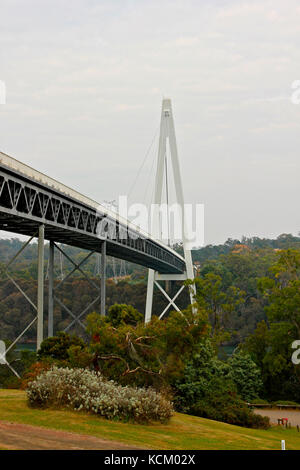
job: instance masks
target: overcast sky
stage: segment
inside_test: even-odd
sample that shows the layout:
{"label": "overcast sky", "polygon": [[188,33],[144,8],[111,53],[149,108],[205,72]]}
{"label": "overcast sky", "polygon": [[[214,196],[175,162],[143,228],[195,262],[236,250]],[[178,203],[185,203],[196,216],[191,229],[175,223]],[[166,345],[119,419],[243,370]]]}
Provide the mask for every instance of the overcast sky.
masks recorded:
{"label": "overcast sky", "polygon": [[277,237],[281,232],[297,234],[300,229],[300,204],[299,197],[300,175],[300,106],[291,102],[292,83],[300,78],[300,4],[298,0],[169,0],[0,0],[0,79],[6,82],[8,103],[0,106],[0,150],[50,175],[99,201],[117,199],[119,195],[127,194],[135,180],[137,172],[155,135],[154,143],[131,194],[131,200],[141,202],[151,198],[153,169],[162,96],[172,99],[186,202],[205,203],[205,243],[223,243],[228,237],[239,238],[243,235]]}

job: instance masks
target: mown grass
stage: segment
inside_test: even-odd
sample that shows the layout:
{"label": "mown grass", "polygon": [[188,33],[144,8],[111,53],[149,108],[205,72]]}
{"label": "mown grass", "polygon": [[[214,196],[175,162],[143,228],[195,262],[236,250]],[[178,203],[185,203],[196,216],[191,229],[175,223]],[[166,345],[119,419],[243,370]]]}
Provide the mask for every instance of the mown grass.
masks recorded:
{"label": "mown grass", "polygon": [[0,420],[33,425],[59,430],[91,435],[97,437],[133,445],[146,449],[188,449],[192,450],[199,449],[209,449],[263,450],[280,449],[282,439],[286,439],[286,448],[291,450],[300,449],[300,433],[295,429],[289,429],[274,427],[268,430],[256,430],[243,428],[205,419],[177,413],[172,418],[168,424],[159,424],[143,425],[108,421],[93,415],[62,410],[41,410],[28,407],[26,399],[26,393],[18,390],[2,390],[0,392]]}

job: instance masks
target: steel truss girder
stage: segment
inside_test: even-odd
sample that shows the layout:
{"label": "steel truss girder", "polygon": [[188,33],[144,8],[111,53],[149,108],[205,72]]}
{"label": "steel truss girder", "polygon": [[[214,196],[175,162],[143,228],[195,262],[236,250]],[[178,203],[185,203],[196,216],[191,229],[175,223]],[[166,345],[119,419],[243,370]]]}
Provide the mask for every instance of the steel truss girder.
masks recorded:
{"label": "steel truss girder", "polygon": [[[30,235],[35,231],[40,224],[45,224],[45,238],[51,240],[99,252],[101,246],[97,232],[98,223],[105,219],[108,224],[116,224],[116,239],[107,239],[107,254],[155,269],[163,273],[183,273],[185,264],[182,259],[162,246],[130,229],[115,221],[105,214],[99,214],[96,210],[49,187],[34,181],[2,164],[0,168],[0,229]],[[125,230],[126,238],[122,239],[121,235]]]}

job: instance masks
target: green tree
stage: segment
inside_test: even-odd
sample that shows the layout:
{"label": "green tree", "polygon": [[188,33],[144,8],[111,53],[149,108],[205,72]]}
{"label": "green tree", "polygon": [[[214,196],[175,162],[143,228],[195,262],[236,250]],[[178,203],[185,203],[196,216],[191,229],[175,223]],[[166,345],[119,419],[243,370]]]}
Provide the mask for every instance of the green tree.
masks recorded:
{"label": "green tree", "polygon": [[195,313],[190,309],[183,312],[171,312],[168,318],[161,320],[154,316],[148,324],[141,322],[135,326],[122,323],[116,328],[112,325],[109,319],[94,313],[87,316],[87,330],[92,339],[90,347],[94,355],[94,366],[111,379],[117,380],[123,383],[150,384],[157,386],[172,385],[176,379],[180,377],[187,361],[199,349],[201,341],[209,336],[209,326],[204,314],[200,312]]}
{"label": "green tree", "polygon": [[228,361],[228,365],[230,369],[227,377],[233,381],[236,385],[238,394],[240,395],[243,400],[250,402],[254,399],[259,397],[259,395],[262,390],[263,386],[263,382],[261,376],[261,372],[259,368],[249,355],[239,352],[237,352],[231,356],[231,357]]}
{"label": "green tree", "polygon": [[195,279],[196,291],[196,297],[195,299],[199,307],[207,312],[211,323],[213,336],[220,342],[229,339],[230,334],[224,332],[227,320],[244,300],[245,292],[234,286],[231,286],[224,290],[221,276],[209,272],[202,277]]}
{"label": "green tree", "polygon": [[41,344],[41,346],[38,352],[38,360],[49,358],[57,360],[69,360],[69,355],[68,350],[72,347],[76,347],[83,351],[86,347],[84,341],[80,338],[74,335],[70,335],[64,332],[59,332],[56,336],[45,339]]}
{"label": "green tree", "polygon": [[294,340],[300,339],[300,252],[292,249],[279,251],[277,260],[270,268],[269,275],[258,280],[259,289],[267,301],[266,311],[269,322],[269,327],[264,323],[259,324],[255,333],[248,338],[243,347],[261,369],[265,392],[266,396],[271,399],[300,400],[299,386],[300,382],[300,366],[292,363],[291,357],[293,351],[291,347]]}
{"label": "green tree", "polygon": [[124,304],[113,304],[108,310],[108,315],[107,317],[109,321],[114,327],[118,327],[119,325],[124,324],[135,325],[143,319],[143,315],[136,309],[133,306]]}
{"label": "green tree", "polygon": [[287,322],[295,327],[299,339],[300,337],[300,252],[293,250],[281,250],[278,261],[270,269],[272,277],[265,277],[259,280],[259,287],[261,291],[269,301],[269,305],[266,309],[267,314],[270,322]]}
{"label": "green tree", "polygon": [[248,336],[245,341],[241,348],[244,351],[249,354],[252,359],[258,366],[263,373],[264,366],[264,359],[268,351],[270,344],[270,340],[269,329],[267,323],[263,320],[257,324],[256,329],[253,334]]}

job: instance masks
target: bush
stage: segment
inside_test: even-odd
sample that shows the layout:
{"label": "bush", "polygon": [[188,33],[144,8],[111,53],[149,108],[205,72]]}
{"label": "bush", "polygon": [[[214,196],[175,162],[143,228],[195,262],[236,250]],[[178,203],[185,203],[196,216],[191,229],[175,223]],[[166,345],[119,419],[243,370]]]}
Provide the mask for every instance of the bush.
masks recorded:
{"label": "bush", "polygon": [[21,379],[15,376],[12,376],[6,380],[5,387],[7,389],[19,389],[21,386]]}
{"label": "bush", "polygon": [[81,350],[84,350],[85,344],[82,339],[74,335],[70,335],[64,332],[59,332],[56,336],[50,337],[44,340],[41,344],[41,346],[38,352],[38,359],[42,360],[48,358],[59,360],[68,360],[69,358],[68,350],[72,347],[76,347]]}
{"label": "bush", "polygon": [[198,402],[190,408],[190,413],[194,415],[219,421],[250,428],[255,428],[268,429],[270,426],[270,421],[268,417],[257,415],[241,400],[236,391],[234,384],[229,381],[224,382],[224,380],[216,379],[210,383],[210,388],[203,399]]}
{"label": "bush", "polygon": [[260,398],[255,398],[255,399],[251,401],[251,404],[269,405],[271,404],[270,402],[264,399]]}
{"label": "bush", "polygon": [[132,420],[138,422],[160,421],[165,422],[172,416],[172,404],[165,397],[151,389],[139,389],[131,387],[123,387],[112,381],[108,381],[99,373],[85,369],[79,369],[59,368],[55,366],[48,371],[44,372],[28,384],[27,393],[30,406],[37,407],[65,407],[80,411],[81,410],[91,412],[109,419],[115,419],[125,421]]}
{"label": "bush", "polygon": [[299,403],[297,403],[293,401],[292,401],[281,400],[277,401],[273,404],[280,406],[280,405],[287,406],[299,406]]}
{"label": "bush", "polygon": [[135,326],[139,322],[143,321],[143,315],[136,309],[133,306],[125,304],[113,304],[108,310],[107,320],[115,327],[117,327],[123,324],[126,324]]}
{"label": "bush", "polygon": [[33,363],[28,369],[22,378],[21,385],[20,389],[24,390],[27,389],[29,383],[37,379],[37,377],[43,373],[51,368],[51,362],[50,362],[46,360],[45,361],[41,361]]}

